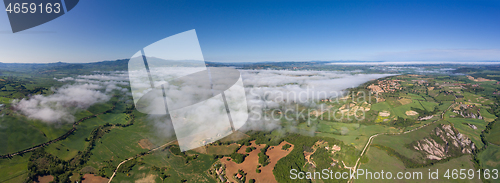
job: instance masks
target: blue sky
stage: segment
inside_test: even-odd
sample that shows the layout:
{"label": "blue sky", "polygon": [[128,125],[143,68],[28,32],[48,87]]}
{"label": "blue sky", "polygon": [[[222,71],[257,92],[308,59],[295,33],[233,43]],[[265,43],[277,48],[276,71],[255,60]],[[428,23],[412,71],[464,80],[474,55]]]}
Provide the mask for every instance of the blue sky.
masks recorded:
{"label": "blue sky", "polygon": [[467,61],[500,60],[500,1],[411,1],[407,0],[395,1],[325,1],[261,0],[202,1],[150,0],[146,1],[132,0],[80,0],[79,4],[67,14],[40,26],[14,34],[11,31],[6,12],[0,14],[0,62],[44,63],[49,62],[91,62],[129,58],[140,49],[154,42],[169,36],[192,29],[196,29],[205,60],[223,62],[272,61],[352,60],[419,61]]}

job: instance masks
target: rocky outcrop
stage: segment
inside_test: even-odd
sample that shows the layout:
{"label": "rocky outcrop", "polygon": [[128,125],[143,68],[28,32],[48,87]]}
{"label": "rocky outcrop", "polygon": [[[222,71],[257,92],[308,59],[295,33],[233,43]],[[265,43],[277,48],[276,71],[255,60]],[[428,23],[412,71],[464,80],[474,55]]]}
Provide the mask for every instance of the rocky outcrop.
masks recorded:
{"label": "rocky outcrop", "polygon": [[433,130],[430,136],[423,139],[410,144],[415,150],[420,151],[429,159],[435,160],[439,160],[443,159],[447,157],[456,156],[462,154],[470,154],[475,148],[474,143],[467,137],[456,130],[450,125],[442,125]]}
{"label": "rocky outcrop", "polygon": [[453,110],[454,113],[458,114],[464,118],[481,119],[483,119],[483,115],[482,117],[479,111],[481,110],[473,105],[460,104],[460,110]]}
{"label": "rocky outcrop", "polygon": [[477,130],[477,127],[475,125],[467,123],[467,125],[471,128],[475,130]]}

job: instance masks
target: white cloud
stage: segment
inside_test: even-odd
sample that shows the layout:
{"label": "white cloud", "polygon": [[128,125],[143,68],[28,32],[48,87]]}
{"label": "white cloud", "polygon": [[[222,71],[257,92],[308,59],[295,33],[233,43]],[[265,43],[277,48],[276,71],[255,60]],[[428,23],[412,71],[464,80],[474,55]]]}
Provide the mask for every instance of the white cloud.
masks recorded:
{"label": "white cloud", "polygon": [[[371,80],[391,76],[391,74],[355,74],[360,71],[352,72],[330,71],[298,71],[276,70],[241,70],[242,76],[246,88],[248,107],[250,111],[249,118],[247,123],[246,130],[272,130],[280,127],[281,120],[270,117],[266,118],[263,110],[282,109],[280,110],[290,109],[295,110],[297,105],[315,107],[318,100],[343,96],[347,88],[352,88]],[[293,124],[297,121],[291,121]]]}
{"label": "white cloud", "polygon": [[66,77],[64,78],[60,78],[62,79],[53,78],[56,80],[60,82],[72,81],[76,80],[72,77]]}
{"label": "white cloud", "polygon": [[66,85],[56,90],[54,94],[48,96],[36,95],[28,99],[23,99],[19,101],[14,101],[14,108],[29,118],[42,120],[42,121],[50,123],[63,122],[73,122],[74,118],[73,114],[79,110],[85,109],[97,103],[107,102],[110,98],[110,96],[98,91],[102,86],[91,84],[78,84],[74,85]]}

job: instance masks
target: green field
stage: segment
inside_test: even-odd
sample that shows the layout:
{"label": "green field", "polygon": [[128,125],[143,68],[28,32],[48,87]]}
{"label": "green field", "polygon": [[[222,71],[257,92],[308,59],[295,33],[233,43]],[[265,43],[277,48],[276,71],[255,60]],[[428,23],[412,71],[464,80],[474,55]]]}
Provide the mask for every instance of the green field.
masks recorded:
{"label": "green field", "polygon": [[357,123],[343,123],[335,122],[323,121],[321,119],[317,127],[317,131],[327,133],[332,133],[337,134],[346,135],[351,131],[355,131],[359,129],[360,127],[361,126]]}
{"label": "green field", "polygon": [[20,117],[4,116],[0,118],[0,126],[3,128],[0,128],[0,138],[3,139],[0,143],[0,154],[6,154],[16,152],[33,146],[39,144],[46,142],[48,139],[43,131],[39,129],[32,125],[30,121],[24,118]]}
{"label": "green field", "polygon": [[410,93],[409,93],[405,95],[401,95],[401,97],[407,97],[412,99],[415,100],[426,101],[424,100],[426,99],[421,96],[416,94]]}
{"label": "green field", "polygon": [[[392,121],[393,118],[397,116],[395,113],[395,112],[391,106],[386,102],[381,102],[373,104],[372,105],[370,113],[371,112],[373,111],[373,115],[377,115],[377,117],[375,120],[376,123],[383,123],[385,119],[388,119],[388,121]],[[379,112],[383,112],[386,111],[390,112],[390,116],[382,117],[384,116],[379,116]]]}
{"label": "green field", "polygon": [[414,141],[422,139],[429,136],[429,134],[439,125],[443,123],[437,122],[430,125],[420,129],[412,132],[400,135],[384,135],[378,136],[373,140],[372,144],[377,144],[385,146],[393,149],[397,152],[409,158],[417,160],[422,158],[420,153],[412,149],[407,148],[406,145]]}
{"label": "green field", "polygon": [[493,124],[493,128],[488,132],[490,133],[486,135],[488,142],[492,143],[496,145],[500,145],[500,125],[498,121]]}
{"label": "green field", "polygon": [[438,109],[439,111],[443,111],[449,108],[453,103],[452,101],[445,101],[440,104],[442,105],[438,105]]}
{"label": "green field", "polygon": [[[146,122],[146,117],[137,119],[134,125],[123,128],[113,128],[96,143],[96,147],[92,151],[93,155],[88,163],[88,165],[98,169],[104,165],[103,161],[111,161],[111,166],[116,167],[121,161],[140,153],[149,151],[139,146],[139,141],[143,139],[147,139],[157,146],[160,146],[174,139],[170,137],[166,138],[160,136],[164,135]],[[105,121],[97,120],[93,123],[101,123]],[[109,168],[106,175],[110,176],[111,171]]]}
{"label": "green field", "polygon": [[210,155],[214,154],[215,155],[228,155],[234,152],[234,150],[238,148],[240,146],[236,144],[230,144],[232,145],[228,145],[210,146],[206,146],[206,153]]}
{"label": "green field", "polygon": [[[449,118],[451,119],[447,119],[447,121],[451,122],[456,129],[461,133],[465,135],[471,139],[476,145],[479,149],[480,148],[485,145],[482,143],[480,135],[481,135],[481,131],[484,130],[486,126],[486,122],[483,120],[467,118]],[[478,129],[473,129],[466,124],[463,123],[467,123],[475,125]]]}
{"label": "green field", "polygon": [[10,104],[12,100],[11,98],[0,97],[0,104]]}
{"label": "green field", "polygon": [[417,121],[412,125],[405,128],[404,127],[404,131],[407,131],[412,130],[416,128],[418,128],[424,125],[426,125],[430,123],[434,122],[441,119],[442,118],[438,115],[436,115],[432,118],[427,120]]}
{"label": "green field", "polygon": [[0,182],[11,183],[23,182],[25,179],[27,175],[26,174],[28,173],[27,166],[31,153],[28,153],[23,156],[17,156],[11,159],[0,159]]}
{"label": "green field", "polygon": [[[405,113],[408,111],[413,110],[410,108],[413,108],[424,109],[424,108],[421,103],[421,101],[417,100],[411,100],[413,101],[409,104],[401,106],[394,108],[393,109],[393,110],[398,117],[405,118],[410,118],[415,119],[419,116],[417,115],[411,116],[407,116]],[[427,102],[426,105],[433,105],[433,106],[437,105],[437,104],[429,102]],[[430,103],[432,104],[427,104]]]}
{"label": "green field", "polygon": [[[352,145],[358,150],[362,150],[367,141],[369,137],[375,134],[382,133],[394,133],[401,132],[397,128],[380,125],[368,125],[370,126],[355,124],[349,124],[339,123],[336,128],[342,128],[347,129],[344,135],[339,134],[327,133],[316,133],[316,136],[320,136],[329,137],[344,141],[347,145]],[[332,124],[333,125],[336,123]]]}
{"label": "green field", "polygon": [[372,104],[371,110],[379,111],[390,110],[391,108],[387,102],[380,102],[378,103]]}
{"label": "green field", "polygon": [[[194,152],[190,151],[189,154],[197,154],[198,158],[186,164],[185,158],[171,154],[168,150],[159,151],[149,155],[139,158],[146,164],[142,165],[146,170],[153,166],[160,167],[164,167],[168,169],[164,173],[171,176],[163,182],[179,182],[184,179],[190,182],[216,182],[213,176],[211,176],[206,172],[212,165],[216,160],[213,159],[211,155],[201,154]],[[127,180],[123,174],[117,174],[116,181],[119,182],[118,180]],[[137,179],[127,179],[132,181]],[[136,167],[141,169],[141,166]],[[131,172],[134,173],[134,170]]]}
{"label": "green field", "polygon": [[118,114],[109,113],[107,114],[99,115],[98,117],[92,118],[81,122],[77,127],[77,129],[74,134],[63,140],[50,145],[46,148],[48,152],[64,160],[68,160],[75,156],[78,151],[83,151],[88,144],[88,142],[84,140],[90,136],[91,132],[100,125],[103,125],[107,123],[113,124],[117,124],[119,123],[124,124],[128,122],[127,118],[127,114],[122,113]]}
{"label": "green field", "polygon": [[[399,182],[464,182],[475,182],[480,183],[482,180],[475,179],[471,180],[467,179],[463,180],[457,180],[447,179],[444,175],[447,169],[474,169],[473,162],[472,164],[470,155],[464,155],[460,157],[452,159],[450,161],[433,165],[429,167],[421,168],[405,168],[404,164],[399,160],[393,156],[389,156],[386,152],[375,147],[370,147],[366,155],[368,158],[368,163],[364,164],[361,164],[359,168],[363,169],[367,172],[391,172],[391,173],[395,179],[398,172],[411,172],[412,175],[410,180],[393,180]],[[387,182],[387,180],[366,179],[366,175],[364,176],[360,176],[360,179],[355,180],[354,182]],[[431,173],[437,170],[439,174],[439,178],[436,180],[429,179],[429,168]],[[422,179],[414,180],[412,179],[419,176],[417,175],[413,176],[413,172],[422,172]]]}
{"label": "green field", "polygon": [[48,123],[38,120],[29,120],[28,122],[33,126],[43,133],[48,139],[55,139],[63,135],[69,131],[72,127],[72,123],[70,122],[52,123]]}
{"label": "green field", "polygon": [[438,103],[425,101],[420,101],[421,107],[422,105],[424,109],[428,111],[432,111],[436,108],[435,107],[439,105]]}
{"label": "green field", "polygon": [[492,169],[499,169],[500,171],[500,147],[495,145],[489,145],[486,149],[479,154],[480,161],[483,168]]}
{"label": "green field", "polygon": [[484,120],[489,123],[490,122],[494,121],[497,117],[494,115],[490,113],[486,110],[487,109],[483,107],[483,109],[482,107],[480,111],[479,111]]}

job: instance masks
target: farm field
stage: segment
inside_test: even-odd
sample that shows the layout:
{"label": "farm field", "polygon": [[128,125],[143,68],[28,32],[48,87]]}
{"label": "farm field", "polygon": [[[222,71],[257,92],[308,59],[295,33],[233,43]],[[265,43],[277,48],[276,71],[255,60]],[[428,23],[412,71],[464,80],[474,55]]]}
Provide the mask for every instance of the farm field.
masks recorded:
{"label": "farm field", "polygon": [[[365,164],[361,164],[360,168],[365,170],[367,172],[381,172],[382,170],[385,172],[391,172],[394,178],[396,178],[398,172],[411,172],[412,176],[410,180],[402,179],[404,180],[396,180],[394,181],[409,182],[420,182],[424,181],[429,182],[476,182],[478,183],[483,181],[477,179],[469,180],[470,179],[462,180],[455,180],[447,179],[444,175],[445,171],[449,169],[474,169],[473,162],[472,164],[470,155],[465,155],[451,160],[447,162],[423,168],[405,168],[404,164],[396,158],[392,156],[390,156],[384,151],[371,146],[367,154],[369,161]],[[366,179],[366,175],[364,176],[360,176],[360,179],[357,179],[353,182],[387,182],[387,180]],[[438,180],[429,179],[429,168],[431,172],[438,171],[440,176]],[[413,176],[413,172],[422,172],[422,178],[413,180],[412,179],[419,176],[417,175]]]}
{"label": "farm field", "polygon": [[[265,166],[259,168],[259,152],[266,146],[263,144],[256,145],[254,140],[252,141],[250,146],[244,146],[237,152],[243,154],[249,154],[242,163],[237,163],[233,162],[230,158],[224,159],[226,158],[221,159],[221,163],[223,163],[226,167],[226,175],[232,175],[238,173],[238,170],[243,170],[243,172],[247,173],[247,178],[262,182],[266,181],[271,182],[276,182],[272,171],[278,160],[285,156],[293,150],[293,146],[286,150],[281,149],[288,142],[283,142],[277,146],[270,146],[265,154],[269,157],[269,163]],[[248,153],[244,150],[249,147],[255,147],[255,149]],[[228,176],[230,180],[237,181],[233,178]],[[256,172],[256,168],[260,170],[260,173]]]}
{"label": "farm field", "polygon": [[486,136],[489,142],[494,144],[496,145],[500,145],[500,125],[497,121],[493,126],[492,130],[490,130],[490,133]]}
{"label": "farm field", "polygon": [[406,134],[400,135],[383,135],[379,136],[373,140],[373,144],[381,145],[392,148],[397,152],[407,157],[414,159],[422,159],[421,154],[405,146],[414,141],[422,139],[427,136],[439,125],[444,123],[436,122],[421,129]]}
{"label": "farm field", "polygon": [[22,180],[26,179],[28,174],[27,167],[29,160],[29,158],[30,154],[26,154],[25,156],[18,156],[11,159],[0,159],[0,182],[6,182],[11,183],[22,182]]}
{"label": "farm field", "polygon": [[[92,151],[95,155],[90,158],[88,165],[93,167],[96,169],[100,169],[105,165],[104,161],[110,161],[111,167],[107,166],[106,171],[106,175],[110,176],[112,172],[112,167],[116,167],[121,161],[140,153],[148,151],[148,149],[144,149],[139,145],[139,141],[143,139],[155,138],[152,134],[153,129],[146,127],[143,122],[139,120],[136,125],[131,126],[126,128],[116,128],[111,130],[98,141],[96,143],[96,147]],[[157,146],[167,143],[168,139],[163,140],[165,141],[152,141]],[[139,124],[143,123],[143,125]]]}
{"label": "farm field", "polygon": [[[478,148],[480,148],[485,145],[482,143],[480,135],[482,130],[483,131],[484,130],[487,123],[483,120],[474,119],[458,118],[452,118],[447,120],[452,123],[457,130],[461,133],[466,135],[475,143]],[[467,124],[471,124],[476,126],[477,128],[478,129],[474,129],[468,126]]]}
{"label": "farm field", "polygon": [[[332,133],[322,132],[322,128],[319,134],[318,132],[316,135],[322,137],[329,137],[341,140],[348,144],[353,145],[356,149],[361,150],[364,146],[369,137],[375,134],[380,133],[397,133],[402,131],[395,128],[379,125],[370,125],[368,126],[356,124],[342,124],[334,127],[341,129],[344,128],[346,134],[338,134]],[[351,129],[345,127],[350,125]],[[326,125],[333,122],[326,122]],[[333,128],[328,126],[324,128]],[[334,123],[329,125],[336,125]]]}
{"label": "farm field", "polygon": [[491,169],[489,170],[496,169],[500,169],[500,147],[495,145],[489,145],[488,148],[479,154],[479,157],[481,161],[481,166],[487,169]]}
{"label": "farm field", "polygon": [[[116,177],[112,180],[118,182],[124,181],[147,180],[153,180],[156,182],[162,182],[159,172],[162,172],[168,176],[163,182],[181,182],[181,180],[185,180],[195,182],[216,182],[214,178],[208,175],[206,171],[210,168],[215,161],[211,156],[192,152],[189,153],[199,155],[197,159],[186,163],[184,158],[170,153],[169,150],[162,150],[146,156],[139,158],[136,163],[128,173],[118,173]],[[152,170],[157,166],[160,170]]]}
{"label": "farm field", "polygon": [[212,146],[207,146],[206,149],[206,154],[212,155],[216,154],[217,155],[228,155],[234,152],[240,146],[237,144],[232,144],[228,145]]}

